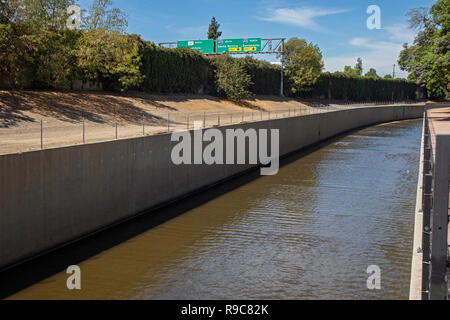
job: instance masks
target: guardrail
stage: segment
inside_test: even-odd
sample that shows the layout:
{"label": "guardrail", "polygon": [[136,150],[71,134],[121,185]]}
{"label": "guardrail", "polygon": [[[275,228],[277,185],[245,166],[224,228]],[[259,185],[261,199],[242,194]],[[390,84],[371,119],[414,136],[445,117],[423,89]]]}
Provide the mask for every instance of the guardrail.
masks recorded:
{"label": "guardrail", "polygon": [[423,217],[422,246],[423,259],[422,264],[422,300],[438,300],[449,299],[449,251],[448,234],[449,214],[450,148],[450,135],[437,134],[431,131],[428,116],[428,112],[425,111],[423,181],[422,205]]}

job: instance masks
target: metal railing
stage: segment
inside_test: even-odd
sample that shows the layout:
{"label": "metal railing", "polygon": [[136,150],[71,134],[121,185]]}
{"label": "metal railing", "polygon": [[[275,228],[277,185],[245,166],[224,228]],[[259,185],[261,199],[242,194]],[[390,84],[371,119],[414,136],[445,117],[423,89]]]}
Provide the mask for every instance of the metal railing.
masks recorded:
{"label": "metal railing", "polygon": [[423,251],[422,274],[422,300],[438,300],[449,299],[449,259],[448,234],[449,212],[450,160],[450,136],[431,134],[428,115],[425,111],[423,182],[422,208],[423,216],[422,251]]}

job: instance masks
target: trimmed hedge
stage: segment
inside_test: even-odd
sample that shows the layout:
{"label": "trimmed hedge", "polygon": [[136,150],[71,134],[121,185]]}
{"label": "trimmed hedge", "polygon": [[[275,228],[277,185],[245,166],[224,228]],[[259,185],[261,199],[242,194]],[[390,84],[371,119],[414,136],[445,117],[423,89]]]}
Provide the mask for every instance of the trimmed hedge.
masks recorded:
{"label": "trimmed hedge", "polygon": [[322,73],[315,86],[308,92],[303,92],[295,96],[305,98],[320,98],[355,101],[374,101],[393,100],[416,99],[416,92],[419,88],[414,82],[398,79],[376,79],[364,77],[351,77],[341,73]]}
{"label": "trimmed hedge", "polygon": [[186,48],[182,48],[170,49],[156,46],[152,43],[145,42],[142,52],[142,58],[143,64],[142,71],[145,76],[145,79],[141,87],[142,91],[160,93],[198,93],[206,90],[204,88],[209,86],[209,79],[210,65],[208,60],[201,54]]}
{"label": "trimmed hedge", "polygon": [[281,68],[268,62],[255,59],[250,57],[245,57],[247,58],[242,59],[246,72],[251,76],[251,80],[253,84],[250,87],[250,91],[255,94],[279,95],[280,91],[280,86]]}

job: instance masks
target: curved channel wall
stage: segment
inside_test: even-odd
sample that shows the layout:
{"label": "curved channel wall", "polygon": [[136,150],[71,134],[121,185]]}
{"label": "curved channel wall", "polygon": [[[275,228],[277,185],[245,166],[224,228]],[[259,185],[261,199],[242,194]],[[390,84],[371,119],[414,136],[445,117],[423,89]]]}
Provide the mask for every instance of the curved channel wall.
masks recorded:
{"label": "curved channel wall", "polygon": [[[174,165],[171,160],[171,151],[176,142],[172,142],[170,133],[144,137],[0,156],[0,270],[121,221],[160,205],[187,195],[244,172],[252,167],[248,165]],[[384,106],[353,109],[220,127],[221,130],[237,128],[248,129],[280,129],[280,156],[285,155],[347,131],[372,124],[423,117],[424,106]]]}

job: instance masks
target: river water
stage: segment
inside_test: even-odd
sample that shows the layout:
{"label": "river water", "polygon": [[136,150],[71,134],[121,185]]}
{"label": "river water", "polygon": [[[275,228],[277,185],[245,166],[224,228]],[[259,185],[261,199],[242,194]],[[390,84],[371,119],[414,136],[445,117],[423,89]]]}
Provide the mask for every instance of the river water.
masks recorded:
{"label": "river water", "polygon": [[[298,156],[280,170],[278,175],[258,178],[108,249],[78,264],[81,268],[82,286],[81,291],[69,291],[66,286],[68,274],[60,272],[9,297],[15,299],[408,299],[413,236],[415,199],[418,170],[422,121],[413,120],[386,124],[364,129],[334,140]],[[366,283],[368,277],[367,268],[375,264],[381,268],[381,290],[368,290]]]}

